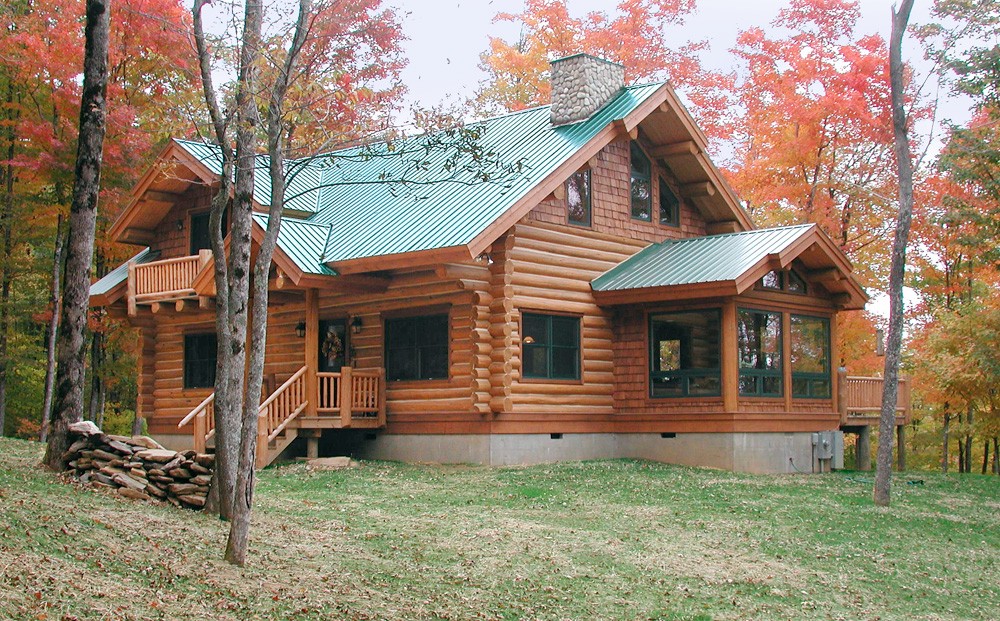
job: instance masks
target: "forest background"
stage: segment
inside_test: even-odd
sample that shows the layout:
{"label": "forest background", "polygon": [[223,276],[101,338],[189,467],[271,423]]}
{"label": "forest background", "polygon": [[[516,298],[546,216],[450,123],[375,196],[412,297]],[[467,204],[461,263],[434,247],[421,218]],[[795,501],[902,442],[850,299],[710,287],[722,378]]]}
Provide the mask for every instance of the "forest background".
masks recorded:
{"label": "forest background", "polygon": [[[788,0],[771,22],[739,28],[733,41],[713,34],[710,41],[693,40],[686,21],[699,19],[697,0],[625,0],[600,13],[563,0],[531,0],[494,16],[495,37],[482,36],[478,64],[483,77],[471,92],[452,91],[444,103],[418,104],[406,89],[424,78],[407,73],[407,11],[377,0],[326,0],[319,15],[333,45],[314,52],[333,68],[297,84],[292,96],[324,105],[301,109],[291,147],[301,154],[355,140],[548,103],[547,61],[584,50],[625,64],[629,83],[670,79],[708,135],[716,159],[758,226],[816,222],[848,253],[862,282],[872,295],[885,288],[897,195],[892,145],[886,37],[864,28],[860,4],[843,0]],[[904,372],[915,379],[915,413],[907,458],[911,467],[998,471],[1000,363],[994,353],[1000,344],[997,238],[1000,233],[1000,106],[997,71],[1000,6],[992,0],[940,0],[920,8],[912,30],[921,46],[911,50],[910,109],[918,167],[908,282],[911,289]],[[0,428],[6,436],[37,437],[41,427],[54,252],[71,191],[83,43],[82,3],[74,0],[12,0],[0,8],[4,28],[0,33]],[[176,0],[119,0],[113,5],[108,118],[95,276],[102,275],[132,254],[132,249],[111,244],[103,232],[126,205],[132,184],[170,137],[199,138],[205,134],[189,8]],[[133,332],[95,311],[91,321],[87,414],[108,430],[125,430],[135,422],[135,345]],[[852,375],[878,374],[876,334],[884,319],[879,313],[855,312],[841,317],[842,361]],[[220,34],[237,22],[239,7],[220,1],[211,7]],[[268,45],[283,46],[282,31],[274,24]]]}

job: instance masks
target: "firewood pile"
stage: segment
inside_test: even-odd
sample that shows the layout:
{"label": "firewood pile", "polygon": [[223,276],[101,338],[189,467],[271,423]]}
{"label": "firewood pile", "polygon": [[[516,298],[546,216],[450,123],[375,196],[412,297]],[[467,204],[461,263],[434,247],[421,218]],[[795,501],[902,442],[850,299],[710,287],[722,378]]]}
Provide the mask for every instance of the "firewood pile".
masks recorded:
{"label": "firewood pile", "polygon": [[64,457],[68,472],[85,485],[110,488],[122,496],[134,499],[168,502],[178,507],[201,509],[205,504],[214,464],[214,455],[197,453],[193,451],[176,452],[164,448],[151,438],[144,436],[120,436],[105,434],[90,421],[70,425],[70,445]]}

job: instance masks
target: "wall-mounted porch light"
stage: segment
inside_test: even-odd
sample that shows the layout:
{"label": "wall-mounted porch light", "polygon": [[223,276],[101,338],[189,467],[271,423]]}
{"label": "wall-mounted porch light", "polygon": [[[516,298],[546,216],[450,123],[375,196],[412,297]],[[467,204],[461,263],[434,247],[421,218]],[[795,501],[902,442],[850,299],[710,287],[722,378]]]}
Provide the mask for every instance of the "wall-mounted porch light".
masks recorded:
{"label": "wall-mounted porch light", "polygon": [[183,231],[184,227],[184,222],[181,218],[176,221],[176,227],[177,231]]}
{"label": "wall-mounted porch light", "polygon": [[353,334],[360,334],[363,324],[361,316],[355,315],[351,321],[351,330]]}
{"label": "wall-mounted porch light", "polygon": [[306,334],[306,326],[305,322],[299,322],[296,326],[295,330],[296,334],[299,338],[304,338]]}
{"label": "wall-mounted porch light", "polygon": [[491,256],[488,252],[484,252],[476,257],[476,261],[484,264],[488,266],[493,264],[494,262]]}

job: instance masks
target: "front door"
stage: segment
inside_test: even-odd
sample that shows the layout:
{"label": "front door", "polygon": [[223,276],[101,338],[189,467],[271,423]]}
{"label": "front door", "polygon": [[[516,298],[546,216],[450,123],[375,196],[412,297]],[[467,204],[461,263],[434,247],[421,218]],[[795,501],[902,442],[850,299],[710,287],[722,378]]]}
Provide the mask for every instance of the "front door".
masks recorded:
{"label": "front door", "polygon": [[319,322],[319,351],[318,372],[339,372],[346,363],[347,340],[346,321],[342,319],[338,320],[327,320]]}

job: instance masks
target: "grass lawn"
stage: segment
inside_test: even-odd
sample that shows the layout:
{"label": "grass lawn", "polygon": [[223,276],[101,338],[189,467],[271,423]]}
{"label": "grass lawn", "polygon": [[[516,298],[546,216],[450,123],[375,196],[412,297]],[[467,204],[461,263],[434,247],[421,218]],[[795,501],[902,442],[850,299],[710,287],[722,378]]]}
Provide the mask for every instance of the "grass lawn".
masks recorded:
{"label": "grass lawn", "polygon": [[226,525],[203,514],[136,502],[66,484],[39,468],[40,445],[0,438],[0,619],[699,619],[997,619],[1000,615],[1000,478],[914,473],[895,480],[891,509],[872,507],[870,480],[857,474],[756,476],[622,460],[510,468],[410,465],[372,461],[347,471],[313,472],[300,464],[266,470],[260,475],[248,568],[234,568],[221,561]]}

